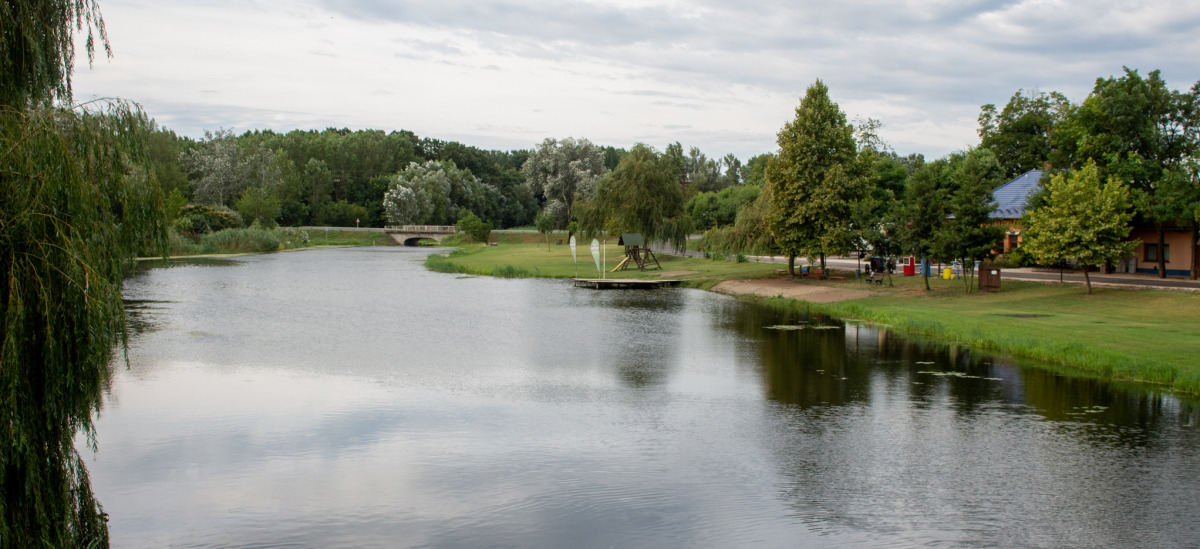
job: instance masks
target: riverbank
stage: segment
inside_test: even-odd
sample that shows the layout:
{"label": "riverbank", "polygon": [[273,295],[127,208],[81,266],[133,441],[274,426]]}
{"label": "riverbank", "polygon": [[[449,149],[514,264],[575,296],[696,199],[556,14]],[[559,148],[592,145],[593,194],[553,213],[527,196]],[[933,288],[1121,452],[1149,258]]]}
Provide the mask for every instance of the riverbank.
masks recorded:
{"label": "riverbank", "polygon": [[280,227],[271,229],[251,228],[226,229],[194,237],[184,236],[171,232],[169,257],[190,257],[231,255],[250,253],[263,253],[321,247],[371,246],[392,246],[397,244],[391,237],[381,232],[359,231],[349,227],[345,230],[332,229],[314,230]]}
{"label": "riverbank", "polygon": [[[1081,285],[1006,281],[1000,291],[964,294],[962,281],[930,280],[932,290],[926,293],[921,278],[893,277],[893,286],[868,285],[849,276],[844,280],[822,281],[794,280],[776,274],[777,264],[719,261],[659,255],[664,270],[687,286],[767,300],[838,316],[884,325],[900,333],[921,336],[980,349],[1064,366],[1107,378],[1155,383],[1179,391],[1200,395],[1200,300],[1196,293],[1145,289],[1099,288],[1089,297]],[[426,265],[433,270],[495,276],[569,278],[577,274],[566,245],[534,244],[512,235],[495,247],[470,246],[446,256],[432,255]],[[596,270],[587,247],[580,246],[579,276],[595,276]],[[627,270],[610,276],[653,279],[662,277],[663,272]],[[606,246],[610,266],[623,257],[620,246]]]}

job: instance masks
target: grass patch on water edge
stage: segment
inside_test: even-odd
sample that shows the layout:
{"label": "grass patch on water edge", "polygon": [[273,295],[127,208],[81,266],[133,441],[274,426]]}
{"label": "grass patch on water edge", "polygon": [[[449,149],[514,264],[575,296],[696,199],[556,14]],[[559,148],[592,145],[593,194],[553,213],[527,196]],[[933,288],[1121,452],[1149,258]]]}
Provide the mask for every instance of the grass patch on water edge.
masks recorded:
{"label": "grass patch on water edge", "polygon": [[267,253],[276,251],[324,247],[371,246],[393,246],[398,244],[388,235],[380,232],[323,230],[311,231],[280,227],[269,229],[251,227],[226,229],[193,237],[179,235],[173,231],[170,235],[170,257],[256,253]]}
{"label": "grass patch on water edge", "polygon": [[1200,295],[1185,292],[1102,288],[1089,297],[1082,286],[1007,281],[1002,292],[963,294],[961,285],[935,287],[933,291],[911,290],[892,291],[866,298],[823,304],[795,303],[799,307],[847,319],[856,319],[882,325],[903,334],[921,336],[1060,366],[1064,366],[1108,378],[1159,384],[1181,392],[1200,394],[1200,314]]}
{"label": "grass patch on water edge", "polygon": [[[885,326],[899,333],[1037,361],[1057,370],[1064,368],[1117,381],[1149,382],[1194,395],[1200,392],[1200,294],[1174,291],[1097,288],[1094,296],[1086,296],[1084,286],[1035,283],[1006,280],[1001,291],[964,293],[963,281],[930,279],[932,291],[926,292],[920,277],[893,277],[894,286],[868,286],[859,282],[802,282],[875,291],[877,295],[859,299],[819,304],[780,298],[757,300]],[[598,276],[587,246],[579,246],[579,267],[572,262],[568,246],[529,242],[534,239],[523,235],[505,238],[496,246],[471,245],[447,255],[431,255],[425,263],[431,270],[489,276],[565,278]],[[708,290],[724,280],[772,277],[780,264],[713,260],[659,255],[664,271],[690,272],[669,277],[683,281],[684,286]],[[663,270],[606,272],[608,278],[658,279]],[[611,242],[606,248],[610,270],[623,256],[622,248]]]}
{"label": "grass patch on water edge", "polygon": [[[588,245],[581,244],[577,246],[578,263],[574,263],[568,244],[557,244],[566,237],[551,237],[551,245],[546,245],[543,235],[502,235],[496,245],[488,246],[469,244],[448,254],[433,254],[426,259],[425,266],[433,271],[488,276],[554,278],[600,278]],[[615,272],[610,272],[624,257],[623,248],[610,239],[602,249],[602,265],[607,265],[604,278],[628,278],[654,280],[667,278],[681,281],[684,286],[707,289],[724,280],[733,279],[761,278],[773,275],[778,265],[769,263],[718,261],[699,258],[688,258],[656,254],[662,269],[639,271],[635,267]]]}

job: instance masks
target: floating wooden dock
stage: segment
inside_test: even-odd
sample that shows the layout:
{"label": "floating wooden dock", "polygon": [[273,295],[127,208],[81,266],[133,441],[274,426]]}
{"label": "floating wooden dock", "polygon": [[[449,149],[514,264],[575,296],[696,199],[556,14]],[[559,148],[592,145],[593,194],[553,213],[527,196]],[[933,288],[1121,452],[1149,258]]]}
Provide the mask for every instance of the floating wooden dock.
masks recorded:
{"label": "floating wooden dock", "polygon": [[628,279],[621,279],[573,278],[574,287],[582,287],[596,289],[653,289],[663,287],[672,287],[677,286],[682,282],[679,280],[650,280]]}

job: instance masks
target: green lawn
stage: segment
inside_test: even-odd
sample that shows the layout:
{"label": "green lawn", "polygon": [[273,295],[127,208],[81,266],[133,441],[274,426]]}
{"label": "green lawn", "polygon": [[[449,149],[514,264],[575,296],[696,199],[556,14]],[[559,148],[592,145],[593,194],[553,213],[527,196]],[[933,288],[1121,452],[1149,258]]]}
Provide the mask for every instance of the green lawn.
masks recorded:
{"label": "green lawn", "polygon": [[[426,264],[432,270],[496,276],[563,278],[597,278],[601,276],[590,253],[590,242],[577,245],[578,263],[573,262],[569,245],[557,243],[568,238],[564,235],[552,235],[548,247],[544,235],[502,235],[497,245],[485,247],[477,244],[468,244],[448,256],[431,256]],[[610,272],[624,257],[623,247],[611,240],[601,249],[606,255],[607,269],[603,276],[612,278],[660,279],[664,272],[671,273],[669,278],[684,281],[689,286],[707,289],[724,280],[736,278],[757,278],[773,276],[779,265],[767,263],[718,261],[699,258],[687,258],[656,254],[662,270],[639,271],[635,267],[615,272]]]}
{"label": "green lawn", "polygon": [[963,294],[961,283],[936,281],[933,291],[926,293],[914,277],[878,296],[818,306],[824,311],[844,317],[858,318],[892,326],[903,332],[925,335],[1087,370],[1118,379],[1128,379],[1161,383],[1182,391],[1200,394],[1200,294],[1173,291],[1097,288],[1094,295],[1087,296],[1082,286],[1005,281],[1002,292]]}
{"label": "green lawn", "polygon": [[[926,292],[920,277],[893,277],[894,286],[872,287],[880,293],[872,297],[819,305],[785,300],[789,306],[805,307],[842,317],[866,320],[891,327],[898,332],[931,337],[1004,354],[1027,357],[1116,379],[1155,382],[1183,392],[1200,393],[1200,294],[1171,291],[1098,288],[1089,297],[1082,286],[1004,281],[1002,291],[965,294],[962,281],[930,280],[932,291]],[[468,245],[450,256],[432,256],[426,264],[433,270],[500,276],[569,278],[577,275],[568,246],[555,243],[567,236],[552,235],[549,251],[543,235],[504,235],[497,246]],[[665,271],[696,271],[672,276],[693,287],[708,289],[723,280],[774,277],[778,264],[658,256]],[[598,276],[586,243],[579,246],[578,277]],[[611,278],[659,278],[660,271],[639,272],[635,269],[605,275]],[[621,247],[610,241],[606,249],[610,269],[624,256]],[[805,282],[863,288],[865,284],[852,280],[844,282]]]}

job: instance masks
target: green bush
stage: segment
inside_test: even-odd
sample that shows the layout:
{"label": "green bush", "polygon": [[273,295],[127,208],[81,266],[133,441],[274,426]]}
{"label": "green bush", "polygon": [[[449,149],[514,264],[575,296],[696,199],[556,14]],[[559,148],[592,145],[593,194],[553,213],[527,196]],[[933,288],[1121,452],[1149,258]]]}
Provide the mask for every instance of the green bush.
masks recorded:
{"label": "green bush", "polygon": [[459,216],[458,228],[470,235],[473,240],[480,243],[487,243],[493,227],[490,222],[484,222],[469,210],[463,209]]}
{"label": "green bush", "polygon": [[251,188],[246,190],[236,204],[237,209],[244,221],[248,221],[253,224],[259,224],[266,228],[274,228],[277,224],[277,220],[280,215],[281,208],[279,200],[264,189],[258,188]]}
{"label": "green bush", "polygon": [[[239,214],[224,207],[193,204],[188,204],[179,209],[179,217],[187,220],[190,228],[184,231],[194,234],[202,234],[219,231],[230,228],[237,228],[243,225]],[[186,227],[181,222],[177,230]]]}
{"label": "green bush", "polygon": [[258,228],[247,228],[245,229],[228,229],[203,235],[200,239],[200,245],[201,253],[259,253],[275,251],[280,248],[280,238],[274,231]]}
{"label": "green bush", "polygon": [[367,209],[360,205],[348,202],[343,200],[325,205],[318,214],[318,222],[325,225],[337,227],[356,227],[356,222],[361,225],[365,225],[369,223],[369,213]]}

